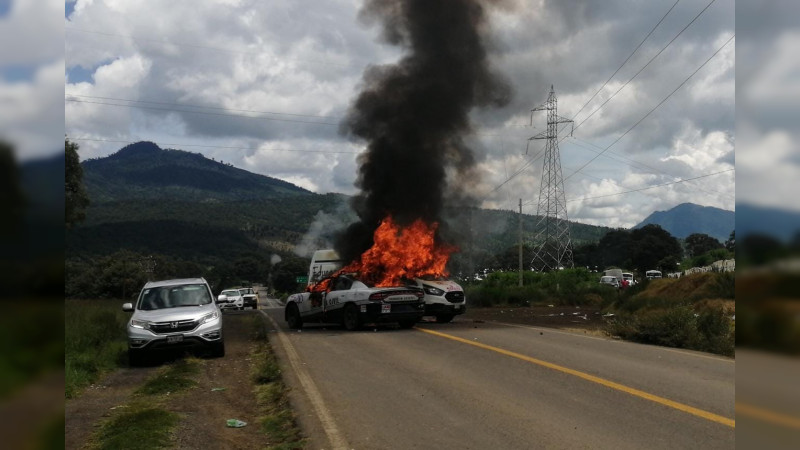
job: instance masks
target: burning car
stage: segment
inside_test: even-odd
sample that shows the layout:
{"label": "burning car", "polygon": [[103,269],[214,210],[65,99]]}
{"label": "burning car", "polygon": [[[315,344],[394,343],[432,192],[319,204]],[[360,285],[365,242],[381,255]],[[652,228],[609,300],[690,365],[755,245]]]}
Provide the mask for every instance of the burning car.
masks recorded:
{"label": "burning car", "polygon": [[[463,288],[458,284],[442,276],[426,274],[411,279],[405,278],[408,274],[404,272],[401,281],[381,279],[377,285],[383,286],[387,283],[398,285],[404,285],[422,289],[424,293],[424,316],[435,316],[438,323],[446,323],[451,321],[456,315],[463,314],[466,310],[465,296]],[[325,278],[348,270],[349,266],[342,269],[344,263],[335,250],[331,249],[316,250],[313,255],[309,269],[308,281],[308,289],[312,289]],[[363,271],[369,269],[369,265],[363,265],[358,268]],[[367,284],[375,287],[376,283],[367,282]],[[415,256],[408,259],[419,260]],[[400,254],[398,250],[392,254]],[[375,264],[379,266],[386,264]]]}
{"label": "burning car", "polygon": [[424,293],[421,289],[410,286],[377,287],[369,286],[352,274],[339,274],[324,279],[304,292],[291,295],[287,300],[285,311],[285,320],[291,329],[301,329],[306,322],[331,323],[340,323],[349,331],[355,330],[368,323],[398,323],[401,328],[410,328],[421,319],[425,311]]}

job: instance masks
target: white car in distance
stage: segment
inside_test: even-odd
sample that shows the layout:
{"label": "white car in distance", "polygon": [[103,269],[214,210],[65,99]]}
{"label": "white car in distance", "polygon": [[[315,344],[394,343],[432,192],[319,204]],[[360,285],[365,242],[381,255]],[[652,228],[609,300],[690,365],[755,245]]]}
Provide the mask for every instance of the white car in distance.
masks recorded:
{"label": "white car in distance", "polygon": [[223,290],[217,298],[217,304],[221,310],[228,309],[233,309],[244,310],[244,299],[242,293],[237,289],[229,289],[227,290]]}

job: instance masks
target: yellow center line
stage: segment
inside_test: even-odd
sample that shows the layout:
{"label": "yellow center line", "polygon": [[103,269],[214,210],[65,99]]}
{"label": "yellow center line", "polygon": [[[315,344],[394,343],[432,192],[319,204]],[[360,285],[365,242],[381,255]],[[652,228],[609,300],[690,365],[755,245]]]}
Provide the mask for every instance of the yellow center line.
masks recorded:
{"label": "yellow center line", "polygon": [[419,331],[499,353],[505,355],[577,377],[644,399],[699,417],[734,428],[735,428],[735,420],[655,395],[589,374],[511,351],[447,334],[423,328],[415,328]]}
{"label": "yellow center line", "polygon": [[752,405],[739,402],[735,402],[735,410],[737,414],[740,414],[771,423],[780,425],[791,428],[800,429],[800,418],[788,416],[783,414],[768,410]]}

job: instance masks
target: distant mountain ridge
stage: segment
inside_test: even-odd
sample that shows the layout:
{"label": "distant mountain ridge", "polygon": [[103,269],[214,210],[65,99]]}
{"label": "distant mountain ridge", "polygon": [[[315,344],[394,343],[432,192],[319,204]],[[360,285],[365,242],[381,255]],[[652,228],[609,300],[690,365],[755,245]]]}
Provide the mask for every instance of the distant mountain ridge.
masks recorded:
{"label": "distant mountain ridge", "polygon": [[728,239],[736,224],[735,212],[714,207],[704,206],[691,203],[684,203],[666,211],[655,211],[633,228],[637,229],[649,224],[657,224],[674,236],[682,239],[694,233],[700,233],[709,235],[722,242]]}
{"label": "distant mountain ridge", "polygon": [[736,220],[737,230],[737,237],[742,238],[750,234],[761,234],[771,236],[783,241],[787,242],[794,238],[800,231],[800,212],[761,206],[745,203],[739,203],[737,206],[737,216]]}
{"label": "distant mountain ridge", "polygon": [[311,193],[307,190],[285,181],[257,174],[209,159],[202,155],[181,150],[163,149],[151,142],[137,142],[121,149],[108,157],[83,161],[84,182],[92,202],[100,203],[112,201],[179,198],[186,201],[234,201],[262,199]]}

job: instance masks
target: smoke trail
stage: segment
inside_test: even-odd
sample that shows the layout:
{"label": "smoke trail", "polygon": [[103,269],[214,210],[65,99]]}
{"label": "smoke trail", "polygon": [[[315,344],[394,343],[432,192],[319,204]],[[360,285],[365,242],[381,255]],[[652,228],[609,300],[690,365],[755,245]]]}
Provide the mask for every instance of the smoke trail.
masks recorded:
{"label": "smoke trail", "polygon": [[360,158],[359,176],[356,185],[362,190],[353,200],[353,207],[360,219],[337,237],[336,249],[345,260],[354,260],[372,245],[373,233],[382,219],[390,214],[399,225],[406,225],[419,218],[427,222],[440,221],[448,181],[447,172],[456,173],[455,178],[473,173],[474,157],[463,140],[472,130],[468,114],[474,107],[501,106],[509,102],[511,89],[503,79],[491,71],[483,41],[486,30],[485,2],[474,0],[367,0],[359,15],[365,20],[381,20],[384,40],[407,49],[407,55],[396,64],[370,67],[364,73],[362,91],[352,105],[342,125],[342,132],[368,141],[367,150]]}

